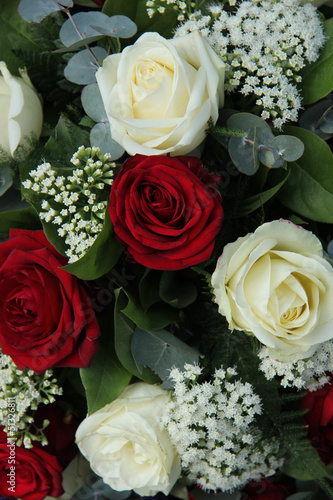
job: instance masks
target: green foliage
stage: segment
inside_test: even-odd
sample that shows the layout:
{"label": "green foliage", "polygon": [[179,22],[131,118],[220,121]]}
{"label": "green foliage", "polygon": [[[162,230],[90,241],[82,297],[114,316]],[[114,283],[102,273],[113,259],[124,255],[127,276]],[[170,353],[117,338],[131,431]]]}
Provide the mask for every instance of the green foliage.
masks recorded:
{"label": "green foliage", "polygon": [[100,348],[99,352],[94,356],[89,367],[80,370],[81,377],[86,393],[89,414],[93,413],[118,397],[128,384],[131,378],[131,374],[127,371],[119,361],[116,355],[114,347],[113,318],[112,309],[110,309],[103,315],[99,316],[101,335],[99,340]]}
{"label": "green foliage", "polygon": [[0,197],[12,186],[13,182],[14,172],[12,168],[8,165],[4,164],[0,164]]}
{"label": "green foliage", "polygon": [[54,0],[21,0],[18,7],[18,11],[20,15],[27,23],[34,22],[38,23],[46,17],[51,14],[57,11],[62,10],[64,6],[67,7],[73,7],[73,0]]}
{"label": "green foliage", "polygon": [[316,135],[309,131],[298,127],[286,127],[286,130],[291,134],[301,139],[305,146],[305,153],[298,161],[290,165],[290,175],[279,193],[279,199],[285,206],[303,216],[319,222],[329,223],[333,223],[333,157],[329,146],[321,139]]}
{"label": "green foliage", "polygon": [[97,61],[104,59],[107,55],[107,51],[103,48],[99,46],[83,50],[73,55],[68,62],[68,63],[64,70],[64,74],[67,79],[72,82],[80,85],[84,85],[94,83],[96,80],[95,75],[99,66]]}
{"label": "green foliage", "polygon": [[63,267],[63,269],[81,279],[88,280],[95,280],[107,273],[115,266],[122,252],[122,248],[114,234],[113,227],[107,210],[103,230],[100,232],[92,246],[86,252],[83,257],[76,261]]}
{"label": "green foliage", "polygon": [[86,484],[74,493],[70,500],[81,500],[84,498],[88,500],[90,499],[97,500],[123,500],[127,499],[130,495],[132,491],[118,491],[114,490],[108,485],[104,483],[102,478],[99,477],[92,472],[89,476],[89,484]]}
{"label": "green foliage", "polygon": [[8,234],[11,228],[27,229],[32,230],[37,229],[41,229],[41,225],[37,213],[33,207],[23,208],[23,209],[0,212],[0,234]]}
{"label": "green foliage", "polygon": [[166,8],[165,13],[161,16],[154,16],[151,20],[146,13],[146,0],[128,0],[125,2],[122,0],[106,0],[103,7],[102,12],[110,16],[120,14],[129,17],[138,26],[137,38],[144,32],[149,31],[155,31],[167,38],[171,38],[173,29],[177,26],[177,14],[173,8]]}
{"label": "green foliage", "polygon": [[163,382],[163,387],[168,390],[173,388],[173,382],[168,379],[171,367],[176,367],[183,371],[185,363],[194,364],[199,362],[199,352],[195,349],[189,346],[167,330],[162,330],[146,331],[136,328],[133,335],[131,343],[133,357],[141,374],[143,366],[151,368],[160,378]]}
{"label": "green foliage", "polygon": [[323,98],[333,90],[333,82],[332,78],[333,70],[333,18],[325,20],[324,27],[325,32],[327,35],[327,40],[324,48],[321,53],[319,58],[313,63],[303,69],[301,73],[302,79],[302,86],[303,104],[311,104]]}
{"label": "green foliage", "polygon": [[325,140],[329,139],[333,133],[333,99],[324,99],[307,109],[301,116],[299,122],[301,127],[311,131],[317,135],[321,138]]}

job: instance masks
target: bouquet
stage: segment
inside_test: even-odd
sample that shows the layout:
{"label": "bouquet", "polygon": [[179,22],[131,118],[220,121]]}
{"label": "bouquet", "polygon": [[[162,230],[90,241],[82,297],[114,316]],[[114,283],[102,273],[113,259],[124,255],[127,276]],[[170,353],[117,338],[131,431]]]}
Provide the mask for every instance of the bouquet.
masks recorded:
{"label": "bouquet", "polygon": [[316,0],[14,0],[0,3],[0,240],[0,497],[5,499],[120,500],[148,497],[190,500],[321,500],[333,498],[333,215],[332,4]]}

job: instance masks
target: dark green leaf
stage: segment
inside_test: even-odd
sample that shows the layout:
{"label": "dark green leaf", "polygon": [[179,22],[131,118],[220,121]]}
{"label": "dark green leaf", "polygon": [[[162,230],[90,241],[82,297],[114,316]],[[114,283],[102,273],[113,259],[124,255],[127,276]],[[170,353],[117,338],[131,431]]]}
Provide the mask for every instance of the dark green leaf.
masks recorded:
{"label": "dark green leaf", "polygon": [[112,224],[107,210],[103,229],[96,239],[93,244],[84,255],[83,257],[76,261],[61,268],[83,280],[95,280],[104,275],[114,267],[123,251],[121,246],[115,237]]}
{"label": "dark green leaf", "polygon": [[28,229],[30,230],[41,229],[41,225],[37,213],[32,206],[24,209],[17,210],[13,210],[6,212],[0,212],[0,233],[9,233],[11,228]]}
{"label": "dark green leaf", "polygon": [[[61,116],[52,135],[47,142],[45,147],[46,151],[50,156],[55,157],[61,162],[69,162],[74,152],[83,144],[86,148],[90,145],[88,132],[82,128],[76,125],[64,116]],[[67,166],[72,169],[72,163]]]}
{"label": "dark green leaf", "polygon": [[268,124],[263,120],[256,115],[248,113],[235,113],[228,119],[227,124],[228,128],[232,128],[237,129],[248,132],[251,128],[255,127],[267,129],[269,131],[271,130]]}
{"label": "dark green leaf", "polygon": [[132,354],[131,343],[135,328],[135,324],[121,312],[128,300],[122,289],[119,289],[115,291],[116,302],[115,300],[114,324],[115,338],[115,349],[119,360],[126,369],[135,376],[148,383],[155,383],[161,381],[150,369],[146,368],[140,373],[137,367]]}
{"label": "dark green leaf", "polygon": [[305,151],[302,157],[296,162],[290,165],[290,174],[286,182],[278,194],[281,201],[285,206],[303,216],[319,222],[333,223],[333,156],[329,146],[321,139],[310,131],[297,127],[286,127],[288,133],[297,137],[305,144]]}
{"label": "dark green leaf", "polygon": [[324,48],[321,53],[319,58],[313,63],[304,68],[301,73],[302,79],[302,90],[303,100],[302,104],[311,104],[327,96],[333,89],[333,81],[332,77],[333,71],[333,18],[325,20],[324,27],[325,31],[328,37]]}
{"label": "dark green leaf", "polygon": [[[228,148],[231,159],[240,172],[250,176],[255,174],[258,169],[260,164],[258,146],[259,146],[258,135],[260,128],[255,126],[249,130],[246,136],[242,137],[231,136]],[[238,114],[233,116],[239,116]]]}
{"label": "dark green leaf", "polygon": [[196,300],[197,296],[197,289],[191,280],[185,278],[184,274],[178,272],[170,271],[164,271],[162,275],[159,288],[159,293],[162,300],[177,308],[183,308],[187,306]]}
{"label": "dark green leaf", "polygon": [[[311,131],[320,137],[325,140],[329,139],[333,131],[333,115],[332,117],[333,100],[329,99],[325,99],[317,103],[306,110],[300,117],[299,122],[301,127]],[[326,129],[329,132],[325,132]]]}
{"label": "dark green leaf", "polygon": [[145,311],[146,311],[154,304],[160,301],[159,291],[159,287],[161,276],[161,272],[153,270],[147,267],[139,284],[139,291],[140,301]]}
{"label": "dark green leaf", "polygon": [[132,339],[132,353],[135,361],[140,372],[144,366],[151,368],[161,379],[164,382],[163,387],[170,390],[173,386],[172,382],[168,379],[171,367],[176,367],[183,371],[185,363],[193,364],[199,362],[200,353],[195,349],[187,345],[168,331],[164,330],[146,331],[136,328]]}
{"label": "dark green leaf", "polygon": [[293,448],[291,443],[289,456],[286,460],[282,468],[283,472],[287,475],[296,479],[303,480],[309,480],[322,478],[331,476],[333,465],[327,466],[324,465],[319,456],[317,451],[312,447],[309,441],[304,441],[304,445],[301,452],[299,451],[297,447]]}
{"label": "dark green leaf", "polygon": [[103,407],[117,398],[130,382],[131,374],[125,369],[116,356],[114,344],[113,321],[112,308],[103,317],[102,315],[100,320],[101,334],[99,341],[100,345],[100,350],[93,358],[89,367],[80,370],[81,379],[86,392],[88,408],[88,413],[91,414]]}

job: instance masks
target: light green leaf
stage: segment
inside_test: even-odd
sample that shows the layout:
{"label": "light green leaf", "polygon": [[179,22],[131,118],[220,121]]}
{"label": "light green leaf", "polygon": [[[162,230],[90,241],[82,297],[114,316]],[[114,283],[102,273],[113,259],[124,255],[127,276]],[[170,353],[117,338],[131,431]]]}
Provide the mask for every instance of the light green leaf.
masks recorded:
{"label": "light green leaf", "polygon": [[[81,12],[77,13],[72,16],[74,22],[78,30],[76,30],[71,20],[67,19],[61,28],[59,35],[60,39],[65,46],[68,47],[81,41],[81,38],[78,32],[79,31],[84,38],[87,39],[91,37],[95,37],[101,35],[91,26],[93,25],[104,26],[110,18],[101,12],[97,11],[93,11],[91,12]],[[86,44],[89,44],[88,40]]]}
{"label": "light green leaf", "polygon": [[328,38],[319,58],[313,63],[308,66],[300,73],[302,77],[302,91],[303,99],[302,104],[311,104],[323,98],[333,90],[333,81],[332,77],[333,71],[333,17],[325,21],[324,26],[325,32]]}
{"label": "light green leaf", "polygon": [[89,367],[80,370],[81,377],[86,393],[88,408],[88,413],[91,414],[103,407],[117,398],[130,382],[131,375],[123,366],[119,361],[115,353],[112,315],[112,311],[101,317],[100,324],[102,333],[99,340],[100,348],[98,352],[93,358]]}
{"label": "light green leaf", "polygon": [[107,273],[115,266],[122,252],[122,248],[121,246],[115,237],[112,224],[107,210],[106,214],[104,226],[101,232],[96,239],[91,247],[87,251],[82,258],[74,262],[63,267],[64,270],[84,280],[95,280]]}
{"label": "light green leaf", "polygon": [[14,173],[13,169],[6,165],[0,165],[0,196],[1,196],[12,186]]}
{"label": "light green leaf", "polygon": [[52,13],[60,10],[64,7],[73,7],[73,1],[71,0],[21,0],[18,7],[18,11],[21,17],[28,23],[33,22],[39,23],[43,19]]}
{"label": "light green leaf", "polygon": [[279,193],[279,198],[285,206],[303,216],[319,222],[329,223],[333,223],[333,155],[327,143],[311,132],[302,128],[290,126],[286,128],[287,132],[299,138],[305,144],[305,150],[303,156],[298,160],[290,165],[290,174],[285,184]]}
{"label": "light green leaf", "polygon": [[101,122],[107,120],[107,116],[102,98],[99,89],[97,82],[84,87],[82,91],[81,98],[82,104],[86,114],[96,122]]}
{"label": "light green leaf", "polygon": [[293,162],[299,159],[303,155],[304,151],[304,145],[302,141],[296,137],[287,135],[279,135],[273,139],[270,145],[271,148],[278,151],[282,155],[283,159],[289,162]]}
{"label": "light green leaf", "polygon": [[116,15],[107,19],[107,21],[101,26],[94,26],[95,30],[107,36],[125,38],[130,38],[136,34],[137,28],[136,24],[132,21],[129,17],[121,15]]}
{"label": "light green leaf", "polygon": [[136,327],[131,344],[133,357],[140,372],[145,365],[151,368],[161,379],[164,382],[163,387],[170,390],[173,386],[172,380],[168,380],[171,367],[176,367],[183,371],[185,363],[193,364],[199,362],[200,353],[195,349],[189,346],[172,334],[166,330],[145,331]]}
{"label": "light green leaf", "polygon": [[110,153],[112,160],[117,160],[123,155],[125,151],[123,147],[113,140],[111,134],[111,130],[109,121],[103,121],[105,122],[95,124],[90,133],[90,140],[91,146],[95,146],[100,148],[102,154]]}

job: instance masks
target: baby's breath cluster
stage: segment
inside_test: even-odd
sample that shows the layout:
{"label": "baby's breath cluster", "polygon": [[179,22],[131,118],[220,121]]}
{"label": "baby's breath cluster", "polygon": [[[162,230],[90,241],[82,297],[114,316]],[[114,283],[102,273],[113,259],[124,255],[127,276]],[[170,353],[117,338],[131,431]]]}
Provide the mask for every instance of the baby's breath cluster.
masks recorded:
{"label": "baby's breath cluster", "polygon": [[[47,445],[47,440],[43,433],[43,429],[37,429],[33,424],[33,413],[37,408],[39,404],[48,404],[56,401],[54,396],[62,394],[62,388],[58,387],[56,378],[54,378],[52,370],[48,370],[42,374],[37,374],[32,370],[27,368],[20,371],[10,357],[0,352],[0,422],[4,427],[4,431],[19,445],[24,445],[27,449],[32,447],[31,441],[41,441],[42,445]],[[45,420],[44,427],[49,423]],[[13,419],[15,423],[13,426]]]}
{"label": "baby's breath cluster", "polygon": [[70,263],[75,261],[82,257],[93,243],[103,228],[109,193],[105,186],[113,183],[115,163],[110,162],[111,155],[107,154],[103,155],[98,147],[86,148],[82,145],[70,160],[76,168],[68,175],[56,175],[56,172],[49,163],[44,163],[29,173],[32,180],[28,179],[22,183],[25,188],[45,195],[41,206],[42,210],[39,215],[41,219],[59,226],[58,233],[65,241],[69,248],[66,252]]}
{"label": "baby's breath cluster", "polygon": [[299,360],[294,362],[281,362],[272,358],[268,355],[268,351],[266,347],[262,348],[258,355],[262,361],[259,368],[264,374],[266,379],[270,380],[277,376],[281,378],[280,382],[283,387],[294,387],[298,389],[307,389],[311,391],[317,390],[326,384],[330,379],[329,373],[333,373],[333,339],[321,344],[320,346],[311,358]]}
{"label": "baby's breath cluster", "polygon": [[272,119],[275,127],[279,129],[288,121],[296,121],[301,104],[301,99],[297,86],[301,79],[299,72],[305,65],[316,60],[326,40],[321,20],[314,6],[307,2],[303,3],[299,0],[245,0],[239,4],[235,10],[230,12],[226,11],[222,5],[215,5],[208,7],[209,15],[203,15],[199,10],[176,30],[175,36],[182,36],[198,29],[226,64],[225,88],[227,92],[237,91],[247,96],[256,96],[255,104],[259,107],[263,119]]}
{"label": "baby's breath cluster", "polygon": [[199,383],[198,379],[201,373],[201,367],[186,364],[184,373],[175,368],[171,370],[170,377],[175,383],[173,396],[164,413],[161,422],[167,429],[181,459],[183,468],[188,472],[189,478],[195,480],[203,489],[229,491],[244,485],[250,480],[260,479],[261,475],[272,476],[283,462],[277,458],[278,444],[273,440],[264,440],[259,429],[254,423],[256,415],[262,413],[259,395],[255,394],[251,385],[236,379],[237,371],[232,368],[216,370],[212,381]]}
{"label": "baby's breath cluster", "polygon": [[146,0],[146,8],[148,16],[152,18],[156,12],[157,13],[164,14],[165,10],[166,10],[166,6],[172,5],[174,10],[177,12],[177,20],[181,22],[187,18],[188,10],[195,8],[196,4],[195,2],[179,0]]}

